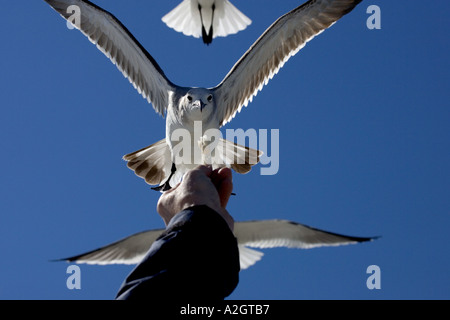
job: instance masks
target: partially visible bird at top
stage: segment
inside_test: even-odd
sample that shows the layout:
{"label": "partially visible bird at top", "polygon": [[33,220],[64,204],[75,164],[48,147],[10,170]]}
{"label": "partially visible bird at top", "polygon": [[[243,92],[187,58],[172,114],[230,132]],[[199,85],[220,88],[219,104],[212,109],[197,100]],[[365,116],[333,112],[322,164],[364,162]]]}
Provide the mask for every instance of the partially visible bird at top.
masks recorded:
{"label": "partially visible bird at top", "polygon": [[188,36],[192,36],[196,38],[202,37],[204,43],[208,45],[211,44],[213,39],[217,37],[226,37],[227,35],[234,34],[245,29],[249,25],[251,24],[251,20],[234,6],[229,0],[183,0],[180,4],[164,16],[161,20],[169,27]]}

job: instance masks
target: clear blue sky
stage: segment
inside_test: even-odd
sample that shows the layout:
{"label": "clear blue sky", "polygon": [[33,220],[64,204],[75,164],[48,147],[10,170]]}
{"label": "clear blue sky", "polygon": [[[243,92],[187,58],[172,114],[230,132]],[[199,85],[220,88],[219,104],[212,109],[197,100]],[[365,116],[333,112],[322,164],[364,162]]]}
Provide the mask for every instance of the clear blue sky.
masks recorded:
{"label": "clear blue sky", "polygon": [[[277,175],[262,176],[258,165],[247,175],[234,175],[236,196],[230,200],[229,210],[238,221],[260,219],[288,219],[329,231],[357,236],[383,236],[378,241],[358,245],[307,250],[268,249],[260,263],[240,273],[240,283],[229,299],[450,299],[449,253],[450,189],[449,20],[450,3],[443,1],[375,1],[364,1],[351,13],[316,38],[291,59],[255,98],[226,128],[280,129],[280,165]],[[112,299],[132,266],[81,266],[81,290],[68,290],[66,286],[68,264],[49,260],[82,253],[139,231],[164,226],[155,209],[159,195],[127,168],[121,156],[164,138],[165,122],[103,55],[79,31],[66,29],[65,21],[43,1],[7,1],[2,4],[1,52],[0,183],[0,242],[1,260],[0,299]],[[200,40],[177,33],[164,25],[160,18],[181,1],[116,1],[96,0],[97,4],[115,14],[151,54],[173,82],[180,85],[209,87],[218,84],[237,60],[273,21],[298,5],[301,1],[233,1],[253,22],[246,30],[229,37],[215,39],[208,48]],[[381,30],[368,30],[366,8],[373,3],[381,7]],[[366,268],[377,264],[381,270],[381,290],[368,290]]]}

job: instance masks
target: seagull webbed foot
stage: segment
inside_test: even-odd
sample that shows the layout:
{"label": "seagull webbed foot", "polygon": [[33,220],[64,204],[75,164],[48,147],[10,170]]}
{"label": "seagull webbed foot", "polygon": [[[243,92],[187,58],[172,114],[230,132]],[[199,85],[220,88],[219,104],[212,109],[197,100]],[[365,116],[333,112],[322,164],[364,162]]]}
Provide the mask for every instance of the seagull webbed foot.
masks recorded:
{"label": "seagull webbed foot", "polygon": [[168,179],[165,183],[156,187],[152,187],[151,189],[157,191],[164,192],[171,189],[171,187],[169,183],[169,181]]}
{"label": "seagull webbed foot", "polygon": [[171,172],[171,173],[165,183],[156,187],[152,187],[151,189],[157,191],[164,192],[169,190],[172,188],[169,183],[173,175],[176,171],[176,167],[174,163],[172,163]]}

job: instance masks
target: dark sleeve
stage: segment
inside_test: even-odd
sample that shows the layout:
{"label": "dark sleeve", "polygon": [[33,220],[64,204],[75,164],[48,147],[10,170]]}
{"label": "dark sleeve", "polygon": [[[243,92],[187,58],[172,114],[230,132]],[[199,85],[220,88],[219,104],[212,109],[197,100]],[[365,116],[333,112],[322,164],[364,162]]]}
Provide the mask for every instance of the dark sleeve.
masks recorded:
{"label": "dark sleeve", "polygon": [[222,300],[233,292],[238,283],[240,267],[237,241],[224,219],[215,211],[206,206],[194,206],[179,213],[171,220],[166,230],[153,244],[144,258],[128,276],[117,293],[116,299],[152,299],[156,300],[169,299],[175,299]]}

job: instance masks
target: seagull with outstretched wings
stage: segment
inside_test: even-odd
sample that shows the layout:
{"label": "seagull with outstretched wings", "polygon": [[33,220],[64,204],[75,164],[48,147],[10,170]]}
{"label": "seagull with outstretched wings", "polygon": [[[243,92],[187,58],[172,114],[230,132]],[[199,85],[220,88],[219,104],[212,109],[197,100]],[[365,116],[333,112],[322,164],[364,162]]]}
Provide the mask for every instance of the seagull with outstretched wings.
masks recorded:
{"label": "seagull with outstretched wings", "polygon": [[[336,246],[352,244],[374,240],[377,237],[357,237],[342,235],[310,227],[299,223],[286,220],[255,220],[257,221],[235,222],[234,227],[234,233],[237,239],[240,257],[240,264],[241,270],[246,269],[254,264],[262,258],[263,252],[249,248],[273,248],[280,247],[305,249],[328,246]],[[70,262],[103,265],[116,264],[138,264],[148,251],[154,241],[163,233],[164,229],[157,229],[155,230],[149,230],[137,233],[97,249],[78,255],[62,259],[61,260]]]}
{"label": "seagull with outstretched wings", "polygon": [[[223,139],[215,139],[207,132],[213,132],[228,122],[250,102],[257,93],[279,70],[289,58],[297,53],[306,43],[352,10],[362,0],[310,0],[277,19],[236,63],[222,81],[213,88],[181,87],[171,82],[157,63],[120,21],[107,11],[86,0],[44,0],[66,19],[71,19],[73,5],[78,8],[81,16],[77,28],[108,57],[129,80],[141,95],[152,104],[156,112],[166,117],[166,137],[150,146],[124,156],[129,168],[151,185],[160,185],[154,189],[165,191],[180,181],[184,173],[200,164],[209,164],[215,167],[228,166],[240,173],[246,173],[259,161],[260,151],[245,147]],[[198,137],[189,143],[191,150],[178,151],[179,135],[173,134],[181,129],[185,130],[192,137]],[[214,140],[215,144],[213,153],[206,142]],[[201,133],[195,132],[195,123],[201,123]]]}
{"label": "seagull with outstretched wings", "polygon": [[223,37],[244,30],[247,26],[251,24],[251,20],[240,11],[228,0],[183,0],[180,4],[164,16],[161,20],[169,27],[188,36],[192,36],[196,38],[202,37],[203,42],[208,45],[217,37]]}

